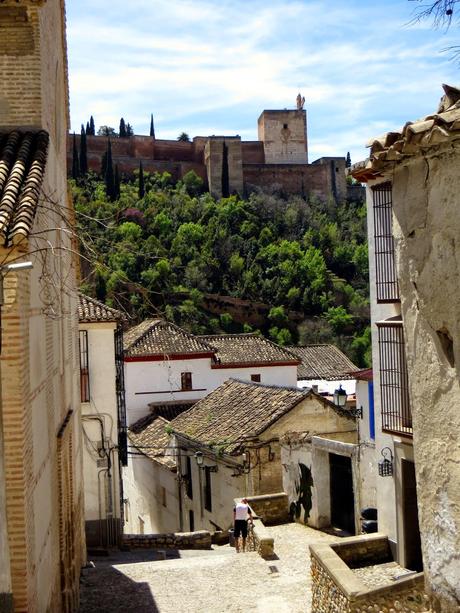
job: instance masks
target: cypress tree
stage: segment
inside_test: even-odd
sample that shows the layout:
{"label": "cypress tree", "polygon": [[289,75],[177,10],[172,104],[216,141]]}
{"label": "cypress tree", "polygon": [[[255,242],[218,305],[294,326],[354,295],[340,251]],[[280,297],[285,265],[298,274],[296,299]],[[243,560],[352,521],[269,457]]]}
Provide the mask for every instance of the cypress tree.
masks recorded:
{"label": "cypress tree", "polygon": [[77,148],[76,143],[75,131],[73,134],[73,142],[72,163],[72,178],[76,180],[79,176],[80,175],[79,168],[79,161]]}
{"label": "cypress tree", "polygon": [[90,122],[89,124],[90,130],[89,134],[93,136],[95,135],[95,125],[94,120],[92,114],[90,118]]}
{"label": "cypress tree", "polygon": [[85,129],[86,135],[90,135],[90,127],[89,122],[86,123],[86,127]]}
{"label": "cypress tree", "polygon": [[139,188],[138,193],[139,199],[143,198],[145,194],[145,185],[144,178],[142,161],[140,161],[139,166]]}
{"label": "cypress tree", "polygon": [[347,168],[351,167],[352,163],[351,164],[351,159],[350,152],[347,152],[346,158],[346,162],[345,164]]}
{"label": "cypress tree", "polygon": [[123,116],[120,120],[119,129],[119,137],[122,138],[126,138],[127,136],[127,132],[125,122]]}
{"label": "cypress tree", "polygon": [[126,129],[126,136],[129,137],[133,136],[134,134],[134,132],[132,127],[129,122],[128,124],[127,122]]}
{"label": "cypress tree", "polygon": [[82,123],[81,127],[80,150],[80,172],[82,175],[86,175],[88,171],[87,152],[87,145],[85,128]]}
{"label": "cypress tree", "polygon": [[223,146],[222,165],[222,197],[225,198],[229,197],[230,193],[229,192],[229,177],[228,154],[228,148],[224,140]]}
{"label": "cypress tree", "polygon": [[107,149],[106,162],[105,181],[107,197],[111,200],[115,200],[115,189],[114,174],[112,156],[111,143],[109,138]]}
{"label": "cypress tree", "polygon": [[151,114],[150,131],[150,136],[154,138],[155,138],[154,124],[153,115],[154,114]]}
{"label": "cypress tree", "polygon": [[120,180],[119,169],[118,164],[115,165],[114,186],[114,199],[118,199],[120,196]]}

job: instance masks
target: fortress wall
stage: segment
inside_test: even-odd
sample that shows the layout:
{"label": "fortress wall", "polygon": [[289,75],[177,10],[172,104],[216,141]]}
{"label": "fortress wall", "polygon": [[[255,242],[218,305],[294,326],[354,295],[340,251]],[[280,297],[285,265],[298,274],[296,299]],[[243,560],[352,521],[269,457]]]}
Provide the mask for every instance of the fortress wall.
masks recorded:
{"label": "fortress wall", "polygon": [[264,164],[265,162],[264,146],[263,142],[259,141],[246,141],[242,143],[242,156],[243,164]]}
{"label": "fortress wall", "polygon": [[243,176],[247,191],[251,191],[251,187],[258,187],[262,189],[266,189],[271,186],[291,194],[299,194],[307,197],[310,196],[326,199],[330,196],[330,188],[329,169],[327,165],[272,164],[268,165],[258,164],[243,164]]}
{"label": "fortress wall", "polygon": [[[186,161],[194,161],[194,142],[185,142],[169,140],[154,140],[154,158],[157,160],[168,160],[177,162]],[[139,137],[135,137],[136,142]]]}

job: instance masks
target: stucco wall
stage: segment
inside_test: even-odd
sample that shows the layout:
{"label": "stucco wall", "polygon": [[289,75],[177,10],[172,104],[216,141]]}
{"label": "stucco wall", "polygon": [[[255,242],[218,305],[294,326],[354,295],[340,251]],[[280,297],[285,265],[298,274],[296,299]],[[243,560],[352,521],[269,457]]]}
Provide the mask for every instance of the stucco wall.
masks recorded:
{"label": "stucco wall", "polygon": [[460,182],[458,171],[460,149],[458,140],[450,142],[448,147],[432,151],[425,157],[417,156],[412,163],[396,169],[394,177],[393,198],[396,246],[412,408],[418,501],[424,563],[429,586],[435,596],[441,600],[443,611],[457,611],[460,604],[460,448],[458,441],[460,426],[460,367],[460,309],[458,239],[460,232],[460,217],[458,213]]}
{"label": "stucco wall", "polygon": [[135,455],[130,455],[127,467],[122,468],[125,505],[124,511],[125,515],[124,534],[140,534],[142,525],[145,534],[172,532],[179,531],[179,516],[178,487],[175,473],[140,454],[134,449]]}
{"label": "stucco wall", "polygon": [[[172,401],[182,402],[195,401],[203,397],[230,378],[235,378],[250,381],[252,374],[260,374],[262,383],[295,387],[297,378],[297,366],[254,367],[244,368],[211,368],[211,358],[198,358],[193,359],[161,361],[125,362],[125,377],[127,416],[129,425],[149,413],[148,404],[153,402],[158,403]],[[193,391],[181,391],[181,372],[192,372]]]}

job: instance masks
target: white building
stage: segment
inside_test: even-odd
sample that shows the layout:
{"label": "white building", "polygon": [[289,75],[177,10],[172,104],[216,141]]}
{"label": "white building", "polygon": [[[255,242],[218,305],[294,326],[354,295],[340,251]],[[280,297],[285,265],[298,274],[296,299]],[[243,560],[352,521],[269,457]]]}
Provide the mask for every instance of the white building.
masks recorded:
{"label": "white building", "polygon": [[84,512],[87,547],[92,548],[105,548],[119,544],[123,521],[121,467],[127,464],[126,419],[124,395],[122,345],[122,324],[125,316],[119,311],[108,307],[95,299],[79,294],[78,300],[80,365],[80,386],[82,409],[84,491]]}
{"label": "white building", "polygon": [[127,416],[129,426],[159,408],[170,407],[170,418],[174,417],[174,406],[177,414],[208,394],[231,377],[274,385],[295,386],[297,382],[297,366],[301,361],[289,351],[256,334],[236,334],[216,336],[195,336],[167,321],[149,319],[129,330],[124,336],[124,354]]}

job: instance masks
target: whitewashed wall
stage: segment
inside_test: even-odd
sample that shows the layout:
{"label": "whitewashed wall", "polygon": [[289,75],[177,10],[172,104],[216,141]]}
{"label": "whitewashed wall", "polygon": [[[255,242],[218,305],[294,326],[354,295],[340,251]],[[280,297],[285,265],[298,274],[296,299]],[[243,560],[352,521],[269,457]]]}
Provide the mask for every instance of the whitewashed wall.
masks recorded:
{"label": "whitewashed wall", "polygon": [[[158,403],[171,401],[186,402],[199,400],[230,378],[235,378],[249,381],[252,374],[260,374],[262,383],[285,386],[296,387],[297,381],[297,366],[280,366],[215,369],[211,368],[212,363],[210,358],[198,358],[181,360],[125,362],[125,378],[128,425],[149,414],[148,404],[154,402]],[[192,372],[192,391],[181,391],[181,372]]]}
{"label": "whitewashed wall", "polygon": [[[142,455],[134,455],[130,454],[127,467],[123,467],[124,507],[125,518],[124,533],[131,534],[139,534],[143,530],[144,534],[170,532],[179,531],[180,526],[179,513],[178,488],[176,473]],[[132,447],[133,452],[137,451]]]}

